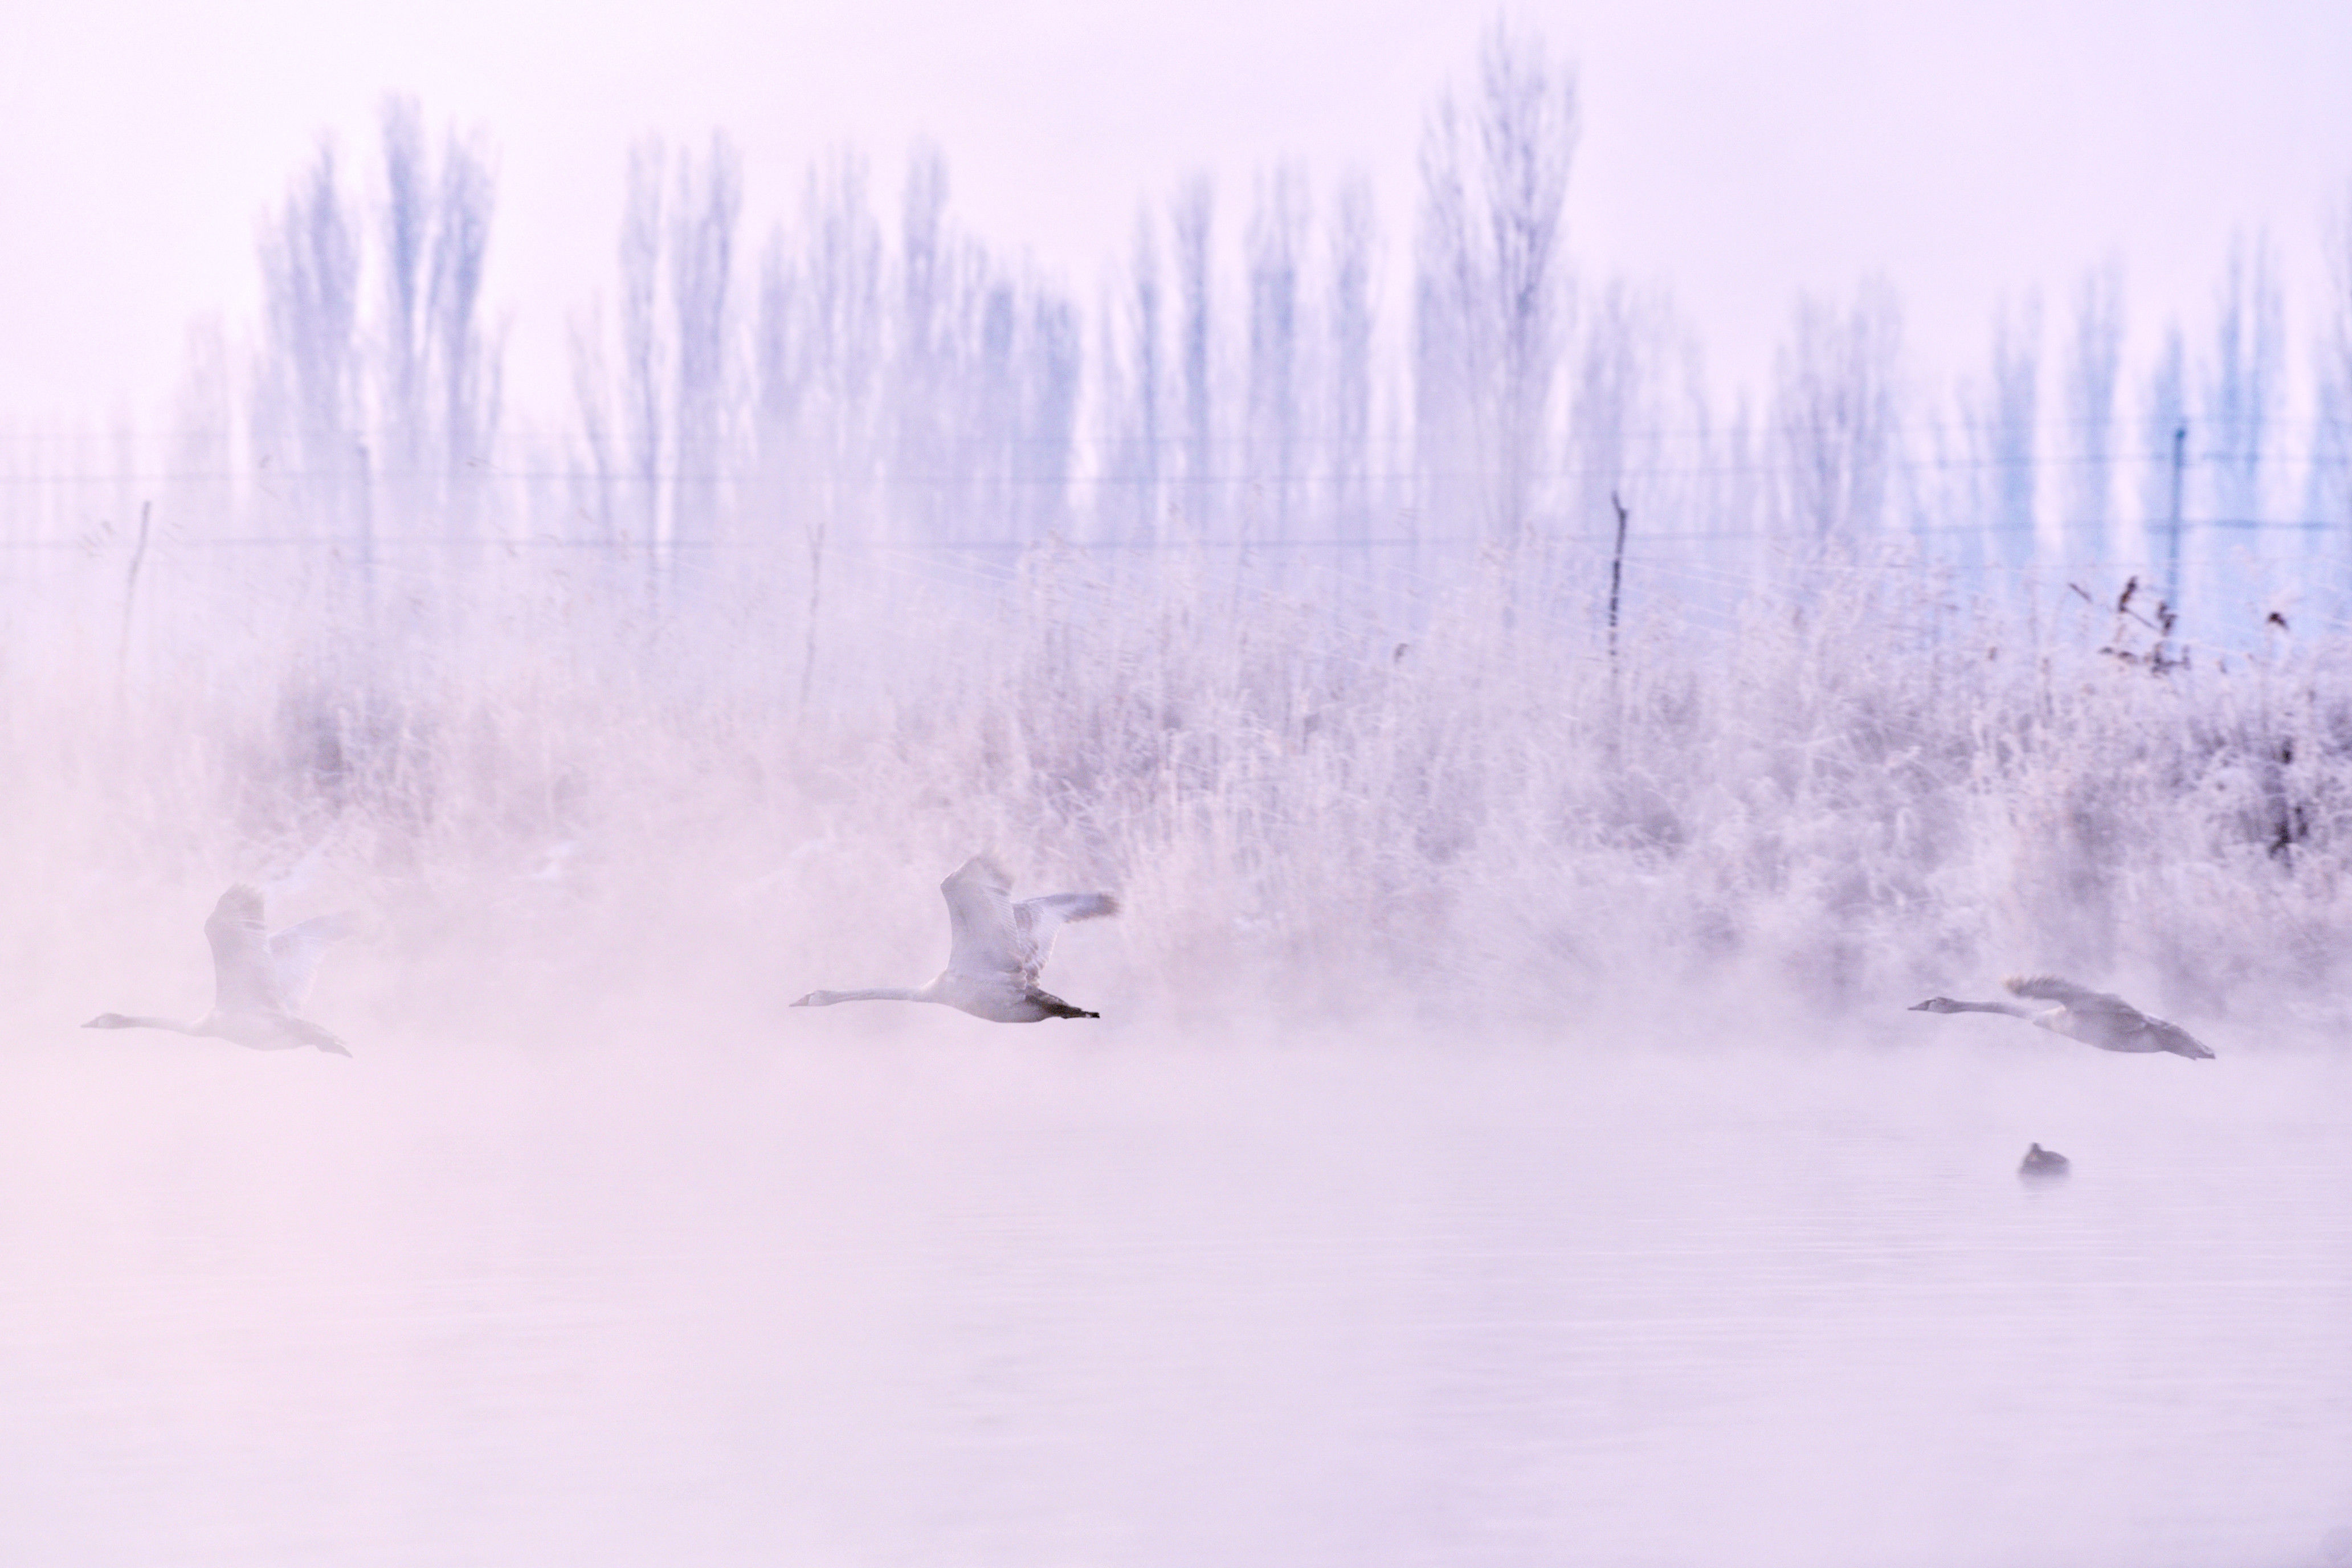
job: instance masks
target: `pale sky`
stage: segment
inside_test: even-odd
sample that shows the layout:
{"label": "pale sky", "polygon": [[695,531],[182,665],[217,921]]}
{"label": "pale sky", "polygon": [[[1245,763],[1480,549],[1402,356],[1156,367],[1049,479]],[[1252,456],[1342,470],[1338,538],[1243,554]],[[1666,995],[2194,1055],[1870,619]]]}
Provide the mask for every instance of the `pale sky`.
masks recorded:
{"label": "pale sky", "polygon": [[[945,149],[959,221],[1003,252],[1027,252],[1091,306],[1105,268],[1124,256],[1139,202],[1162,200],[1189,170],[1216,175],[1231,235],[1258,170],[1298,160],[1321,187],[1352,168],[1374,177],[1391,271],[1410,264],[1415,144],[1434,94],[1468,79],[1488,11],[1444,0],[1217,0],[1151,8],[1036,0],[985,7],[878,0],[846,5],[488,0],[243,0],[193,8],[108,0],[16,0],[0,64],[0,417],[44,423],[155,418],[177,373],[189,321],[210,312],[241,333],[254,316],[256,223],[325,132],[360,169],[372,169],[377,107],[387,91],[415,94],[430,124],[479,129],[500,174],[488,296],[509,329],[512,421],[561,422],[565,320],[610,286],[626,148],[649,132],[698,144],[724,127],[744,153],[747,250],[794,204],[808,159],[841,142],[866,151],[886,195],[917,137]],[[1847,295],[1867,275],[1895,286],[1915,364],[1941,376],[1973,368],[2002,295],[2041,286],[2055,328],[2078,275],[2111,256],[2125,262],[2128,318],[2143,336],[2176,314],[2201,326],[2233,231],[2268,227],[2295,289],[2289,332],[2299,360],[2312,330],[2327,218],[2352,189],[2352,10],[2340,0],[2033,0],[1899,7],[1845,0],[1575,5],[1514,5],[1579,71],[1586,128],[1570,193],[1570,247],[1580,277],[1626,276],[1668,288],[1725,385],[1758,384],[1799,291]]]}

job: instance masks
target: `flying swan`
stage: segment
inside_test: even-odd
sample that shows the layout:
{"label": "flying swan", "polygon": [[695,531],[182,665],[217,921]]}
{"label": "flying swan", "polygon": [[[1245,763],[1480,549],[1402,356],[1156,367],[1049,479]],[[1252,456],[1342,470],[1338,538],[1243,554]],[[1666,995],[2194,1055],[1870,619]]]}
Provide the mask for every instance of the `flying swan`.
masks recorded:
{"label": "flying swan", "polygon": [[265,922],[263,896],[256,888],[240,882],[222,894],[205,927],[214,957],[215,993],[214,1009],[196,1023],[106,1013],[87,1022],[86,1028],[159,1028],[193,1036],[217,1037],[258,1050],[292,1049],[309,1046],[329,1054],[352,1055],[337,1036],[295,1014],[308,993],[320,959],[329,945],[350,932],[350,920],[340,913],[315,917],[270,935]]}
{"label": "flying swan", "polygon": [[1095,1018],[1100,1015],[1074,1006],[1037,987],[1038,975],[1050,954],[1055,931],[1063,922],[1112,915],[1119,909],[1114,898],[1103,893],[1062,893],[1015,902],[1010,899],[1010,879],[992,859],[975,855],[940,885],[950,917],[951,947],[946,970],[923,987],[811,992],[792,1005],[818,1006],[859,1000],[894,1000],[942,1004],[994,1022],[1028,1023],[1053,1017]]}
{"label": "flying swan", "polygon": [[1967,1002],[1938,996],[1914,1005],[1909,1010],[1945,1014],[1965,1012],[1998,1013],[2026,1019],[2035,1025],[2105,1050],[2132,1053],[2168,1052],[2194,1059],[2211,1059],[2215,1053],[2177,1025],[2145,1015],[2116,995],[2090,991],[2053,975],[2006,979],[2005,985],[2015,995],[2055,1005],[2040,1008],[2003,1001]]}

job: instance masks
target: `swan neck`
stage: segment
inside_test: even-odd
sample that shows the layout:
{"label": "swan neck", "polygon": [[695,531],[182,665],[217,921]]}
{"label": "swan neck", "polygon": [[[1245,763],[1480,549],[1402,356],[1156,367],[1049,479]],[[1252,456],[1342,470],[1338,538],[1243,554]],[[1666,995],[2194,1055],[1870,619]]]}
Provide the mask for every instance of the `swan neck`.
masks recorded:
{"label": "swan neck", "polygon": [[197,1037],[208,1032],[201,1024],[194,1024],[181,1020],[141,1016],[118,1016],[117,1021],[106,1026],[120,1028],[152,1028]]}

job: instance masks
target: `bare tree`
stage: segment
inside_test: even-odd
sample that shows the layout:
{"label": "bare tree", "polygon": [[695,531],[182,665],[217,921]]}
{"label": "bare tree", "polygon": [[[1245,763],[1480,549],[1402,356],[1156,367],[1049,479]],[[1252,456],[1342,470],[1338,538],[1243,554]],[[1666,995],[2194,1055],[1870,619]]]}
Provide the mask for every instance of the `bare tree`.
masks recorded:
{"label": "bare tree", "polygon": [[1578,528],[1598,528],[1613,516],[1627,487],[1628,447],[1645,414],[1643,343],[1639,308],[1627,287],[1621,283],[1607,287],[1585,317],[1571,398],[1569,437],[1573,473],[1573,520]]}
{"label": "bare tree", "polygon": [[264,357],[255,428],[261,461],[277,474],[297,527],[316,528],[337,546],[352,601],[334,613],[363,626],[373,611],[375,543],[366,500],[367,475],[358,310],[360,259],[356,218],[341,190],[332,149],[322,142],[310,166],[297,178],[282,207],[264,223],[259,248],[264,285]]}
{"label": "bare tree", "polygon": [[1864,285],[1851,308],[1843,310],[1809,296],[1797,308],[1790,339],[1778,353],[1771,428],[1781,519],[1793,542],[1808,553],[1851,551],[1877,531],[1885,519],[1895,425],[1894,374],[1899,342],[1899,320],[1891,292],[1881,283]]}
{"label": "bare tree", "polygon": [[646,139],[632,148],[619,249],[623,426],[629,462],[624,509],[624,534],[642,556],[647,595],[656,592],[663,531],[660,504],[665,425],[664,369],[667,355],[656,310],[663,234],[662,213],[667,149],[658,139]]}
{"label": "bare tree", "polygon": [[427,350],[427,268],[432,239],[432,174],[420,110],[415,98],[395,96],[386,100],[380,114],[383,172],[382,306],[377,335],[383,345],[383,446],[398,513],[411,515],[424,504],[418,481],[426,467],[425,363]]}
{"label": "bare tree", "polygon": [[757,310],[751,342],[751,393],[760,466],[764,476],[780,480],[792,468],[791,445],[798,417],[804,372],[799,356],[795,330],[797,276],[782,226],[773,226],[761,258]]}
{"label": "bare tree", "polygon": [[623,536],[623,524],[615,506],[614,489],[621,474],[622,457],[617,448],[614,419],[607,402],[610,379],[604,351],[604,335],[600,312],[593,310],[572,318],[568,331],[568,351],[574,405],[586,451],[588,475],[574,486],[572,522],[586,526],[566,530],[583,542],[600,547],[604,561],[614,559]]}
{"label": "bare tree", "polygon": [[1301,259],[1309,218],[1304,172],[1286,165],[1262,179],[1249,228],[1249,358],[1244,449],[1252,495],[1247,510],[1259,512],[1277,536],[1286,536],[1293,521],[1293,494],[1300,461],[1303,367]]}
{"label": "bare tree", "polygon": [[[889,394],[892,462],[898,473],[941,480],[958,470],[948,384],[953,369],[953,258],[944,220],[950,184],[940,151],[929,143],[919,146],[909,159],[902,194],[898,252],[899,305]],[[894,500],[909,534],[925,540],[945,537],[952,526],[956,499],[944,483],[924,482],[906,486]]]}
{"label": "bare tree", "polygon": [[2175,607],[2180,603],[2183,551],[2182,517],[2187,426],[2185,349],[2178,325],[2170,328],[2148,374],[2143,396],[2140,496],[2142,526],[2150,554],[2160,565],[2163,599]]}
{"label": "bare tree", "polygon": [[498,352],[486,337],[481,321],[481,293],[495,200],[495,183],[487,160],[476,142],[452,136],[444,142],[427,299],[432,375],[439,388],[441,459],[452,488],[446,499],[453,528],[467,529],[477,516],[482,475],[499,423],[501,386]]}
{"label": "bare tree", "polygon": [[781,224],[772,230],[762,262],[758,310],[752,347],[753,400],[762,535],[781,540],[796,522],[806,554],[807,586],[799,702],[804,710],[811,695],[816,661],[829,514],[824,503],[794,506],[793,473],[814,457],[803,445],[801,429],[811,376],[798,321],[802,303],[799,274]]}
{"label": "bare tree", "polygon": [[1021,301],[1011,281],[997,279],[987,287],[980,310],[978,357],[972,386],[973,402],[966,413],[967,430],[979,441],[981,456],[980,514],[998,531],[1010,531],[1021,506],[1016,492],[1021,461],[1018,447],[1024,421],[1019,363]]}
{"label": "bare tree", "polygon": [[1329,248],[1327,294],[1329,385],[1326,433],[1330,475],[1329,499],[1335,529],[1360,532],[1368,527],[1370,449],[1377,228],[1370,184],[1359,174],[1339,185],[1328,233]]}
{"label": "bare tree", "polygon": [[1437,479],[1434,504],[1475,507],[1495,536],[1517,539],[1530,527],[1541,474],[1566,309],[1561,237],[1567,182],[1579,132],[1578,99],[1572,73],[1554,66],[1542,41],[1497,21],[1481,46],[1475,185],[1461,114],[1449,96],[1441,101],[1424,132],[1421,159],[1423,196],[1416,302],[1416,374],[1424,467]]}
{"label": "bare tree", "polygon": [[801,445],[809,463],[811,527],[835,534],[868,532],[878,513],[874,491],[881,456],[883,378],[887,350],[882,237],[870,203],[868,169],[861,158],[839,152],[811,170],[804,188],[793,316],[803,370]]}
{"label": "bare tree", "polygon": [[1135,542],[1148,546],[1160,539],[1165,389],[1162,359],[1162,288],[1157,242],[1149,210],[1139,212],[1132,247],[1132,272],[1126,315],[1129,420],[1120,476],[1130,489],[1129,525]]}
{"label": "bare tree", "polygon": [[2283,306],[2276,258],[2266,234],[2250,242],[2242,235],[2233,242],[2217,310],[2214,356],[2201,388],[2200,441],[2211,459],[2213,502],[2222,521],[2243,523],[2263,516],[2263,458],[2282,394]]}
{"label": "bare tree", "polygon": [[[2352,188],[2347,188],[2328,221],[2328,303],[2315,364],[2315,443],[2306,486],[2305,516],[2352,542]],[[2334,567],[2339,591],[2352,586],[2352,559],[2339,558]]]}
{"label": "bare tree", "polygon": [[[437,152],[430,145],[415,100],[395,96],[382,110],[383,195],[379,222],[379,306],[371,339],[378,345],[373,384],[377,398],[379,478],[393,526],[463,539],[474,531],[481,507],[480,469],[488,453],[497,418],[498,366],[479,322],[481,285],[492,219],[494,185],[486,157],[475,142],[447,133]],[[456,598],[468,563],[459,555],[444,555],[443,598]]]}
{"label": "bare tree", "polygon": [[740,205],[740,163],[734,148],[723,135],[714,135],[708,153],[698,162],[689,154],[678,157],[669,237],[676,370],[673,500],[670,547],[673,573],[707,567],[707,552],[718,540],[719,474],[725,453],[723,426],[727,388],[727,355],[732,320],[729,303],[735,228]]}
{"label": "bare tree", "polygon": [[1024,418],[1015,449],[1024,541],[1068,531],[1068,487],[1084,360],[1083,342],[1076,310],[1067,300],[1044,289],[1033,291],[1028,305],[1028,336],[1023,407]]}
{"label": "bare tree", "polygon": [[1414,413],[1424,505],[1440,515],[1478,517],[1483,501],[1478,468],[1492,443],[1490,345],[1479,307],[1485,293],[1464,163],[1458,111],[1450,96],[1441,100],[1424,130],[1421,157],[1422,189],[1414,294]]}
{"label": "bare tree", "polygon": [[2036,537],[2036,469],[2041,310],[2039,300],[2030,295],[2015,306],[2004,300],[1995,316],[1989,404],[1972,424],[1982,496],[1974,522],[1990,528],[2000,564],[2013,573],[2024,570],[2034,559]]}
{"label": "bare tree", "polygon": [[1559,250],[1567,182],[1580,124],[1573,75],[1552,67],[1541,39],[1516,35],[1498,20],[1482,46],[1480,132],[1493,260],[1493,287],[1500,316],[1498,457],[1502,468],[1499,516],[1507,530],[1526,527],[1541,460],[1552,383],[1559,356],[1563,288]]}
{"label": "bare tree", "polygon": [[[759,458],[771,527],[793,529],[805,550],[807,601],[800,697],[806,705],[819,663],[821,615],[831,552],[842,538],[867,536],[881,514],[875,497],[887,438],[898,441],[902,460],[920,427],[904,425],[887,432],[881,410],[888,357],[881,233],[871,208],[866,165],[852,153],[837,152],[812,166],[805,180],[796,232],[778,226],[766,248],[752,353]],[[904,222],[918,249],[937,234],[938,205],[944,200],[944,170],[919,154],[909,172]],[[913,300],[928,303],[939,277],[928,266],[922,276],[903,280]]]}
{"label": "bare tree", "polygon": [[2109,523],[2112,509],[2115,426],[2123,329],[2122,287],[2120,267],[2113,263],[2085,274],[2077,288],[2065,384],[2071,444],[2065,468],[2063,530],[2070,559],[2087,563],[2104,561],[2110,547]]}
{"label": "bare tree", "polygon": [[1181,305],[1179,333],[1179,373],[1181,384],[1186,494],[1184,510],[1194,530],[1206,526],[1215,510],[1213,437],[1212,420],[1213,279],[1211,269],[1211,245],[1214,206],[1213,188],[1206,176],[1196,176],[1184,183],[1172,204],[1171,219]]}

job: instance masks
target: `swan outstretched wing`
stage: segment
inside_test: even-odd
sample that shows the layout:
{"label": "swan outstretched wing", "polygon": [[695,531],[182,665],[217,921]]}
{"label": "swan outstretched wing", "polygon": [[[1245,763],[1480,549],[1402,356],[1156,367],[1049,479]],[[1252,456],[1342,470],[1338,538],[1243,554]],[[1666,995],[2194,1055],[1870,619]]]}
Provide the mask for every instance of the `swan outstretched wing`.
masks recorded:
{"label": "swan outstretched wing", "polygon": [[1010,975],[1024,987],[1034,985],[1051,952],[1055,932],[1066,922],[1117,913],[1117,900],[1100,893],[1062,893],[1013,903],[1010,897],[1010,879],[992,859],[976,855],[942,883],[941,891],[950,908],[951,925],[950,971],[974,976]]}
{"label": "swan outstretched wing", "polygon": [[353,924],[349,915],[334,913],[310,918],[278,932],[268,940],[268,952],[274,963],[277,985],[283,1006],[289,1010],[300,1008],[310,991],[319,963],[329,946],[352,933]]}
{"label": "swan outstretched wing", "polygon": [[2074,1012],[2085,1016],[2103,1015],[2137,1020],[2142,1016],[2137,1009],[2116,994],[2095,992],[2053,975],[2012,977],[2004,982],[2008,989],[2020,996],[2059,1003]]}
{"label": "swan outstretched wing", "polygon": [[222,1013],[274,1012],[285,1009],[265,923],[263,896],[254,886],[239,883],[224,892],[205,923],[205,932],[214,955],[215,976],[215,1010]]}
{"label": "swan outstretched wing", "polygon": [[941,882],[940,890],[950,912],[951,943],[948,969],[973,975],[1019,974],[1028,968],[1025,942],[1019,930],[1009,892],[1010,881],[1001,868],[985,856],[974,856]]}
{"label": "swan outstretched wing", "polygon": [[1026,979],[1033,984],[1050,955],[1056,930],[1066,922],[1114,915],[1119,909],[1116,900],[1109,895],[1098,893],[1061,893],[1025,900],[1013,906],[1014,924],[1029,956]]}

